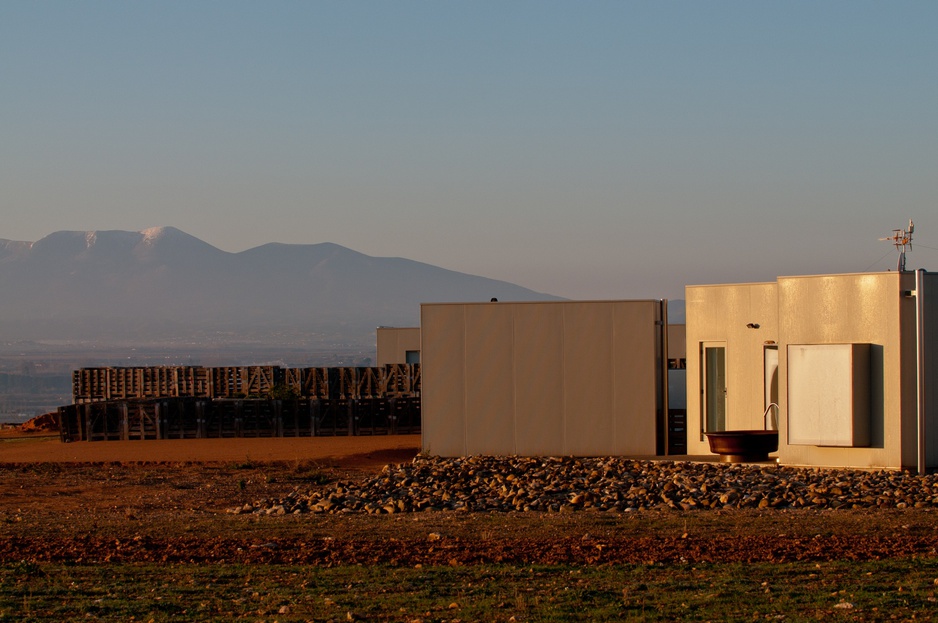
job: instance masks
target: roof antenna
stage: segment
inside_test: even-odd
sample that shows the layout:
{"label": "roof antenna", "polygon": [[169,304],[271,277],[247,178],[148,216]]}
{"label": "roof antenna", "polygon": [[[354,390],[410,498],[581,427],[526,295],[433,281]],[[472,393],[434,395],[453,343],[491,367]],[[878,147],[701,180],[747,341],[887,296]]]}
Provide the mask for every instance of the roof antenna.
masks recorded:
{"label": "roof antenna", "polygon": [[891,241],[899,252],[897,271],[902,272],[906,270],[906,250],[912,250],[912,235],[914,231],[914,223],[910,218],[908,226],[908,229],[894,229],[892,236],[883,237],[878,240]]}

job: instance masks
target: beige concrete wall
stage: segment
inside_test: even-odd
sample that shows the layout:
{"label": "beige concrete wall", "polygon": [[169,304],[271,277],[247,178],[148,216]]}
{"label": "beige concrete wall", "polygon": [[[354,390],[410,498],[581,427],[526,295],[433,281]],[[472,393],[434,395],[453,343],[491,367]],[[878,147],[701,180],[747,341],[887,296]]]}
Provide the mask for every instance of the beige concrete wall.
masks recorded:
{"label": "beige concrete wall", "polygon": [[[764,408],[763,351],[765,342],[778,340],[777,284],[772,283],[689,286],[685,289],[686,314],[687,390],[687,439],[688,455],[709,454],[709,446],[703,434],[704,429],[701,386],[701,347],[704,342],[724,343],[726,348],[727,429],[762,429]],[[758,325],[758,328],[748,328],[749,324]]]}
{"label": "beige concrete wall", "polygon": [[421,305],[422,357],[422,414],[423,450],[432,455],[451,456],[480,454],[557,455],[654,455],[656,450],[656,416],[659,403],[661,368],[660,303],[656,301],[602,301],[590,302],[427,304]]}
{"label": "beige concrete wall", "polygon": [[[687,321],[688,453],[705,455],[710,451],[702,434],[701,377],[701,345],[705,342],[723,342],[726,346],[727,388],[727,429],[761,428],[764,405],[763,342],[774,340],[778,343],[780,459],[784,464],[801,465],[898,468],[915,466],[917,448],[915,364],[915,300],[903,293],[914,289],[914,273],[883,273],[782,277],[776,283],[686,287]],[[788,345],[870,344],[870,442],[868,447],[828,447],[788,444]],[[938,410],[931,409],[928,416],[929,430],[938,428]],[[929,446],[928,465],[938,465],[938,448]],[[938,330],[928,336],[929,350],[938,349]],[[938,368],[929,366],[929,385],[938,382]],[[929,308],[929,315],[938,322],[938,304]],[[930,443],[938,446],[938,434],[929,433]],[[759,329],[746,328],[748,323],[759,324]]]}
{"label": "beige concrete wall", "polygon": [[778,278],[779,292],[780,341],[783,347],[779,351],[780,377],[782,422],[787,425],[788,394],[787,387],[788,355],[786,346],[790,344],[871,344],[870,392],[870,446],[861,448],[824,447],[805,445],[788,445],[788,425],[780,426],[780,458],[785,464],[866,467],[898,467],[914,465],[915,458],[914,319],[914,299],[902,297],[902,290],[914,289],[914,276],[907,273],[877,273]]}
{"label": "beige concrete wall", "polygon": [[420,351],[420,328],[378,327],[377,332],[376,344],[377,356],[377,366],[383,366],[389,364],[400,364],[407,363],[406,358],[407,351]]}

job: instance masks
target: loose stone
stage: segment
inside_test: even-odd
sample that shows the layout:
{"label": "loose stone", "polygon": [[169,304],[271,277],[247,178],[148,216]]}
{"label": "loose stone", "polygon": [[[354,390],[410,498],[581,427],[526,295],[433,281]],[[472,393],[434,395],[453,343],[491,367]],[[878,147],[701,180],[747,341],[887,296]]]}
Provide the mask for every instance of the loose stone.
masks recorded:
{"label": "loose stone", "polygon": [[751,508],[766,511],[790,508],[846,509],[863,508],[915,508],[938,506],[938,476],[889,471],[830,470],[751,465],[630,460],[617,458],[527,457],[493,457],[439,458],[419,456],[408,464],[386,466],[379,475],[359,481],[340,481],[319,492],[300,487],[279,499],[259,500],[230,509],[230,513],[272,516],[308,513],[353,513],[386,514],[448,511],[471,512],[636,512],[644,509],[661,508],[697,512],[727,508]]}

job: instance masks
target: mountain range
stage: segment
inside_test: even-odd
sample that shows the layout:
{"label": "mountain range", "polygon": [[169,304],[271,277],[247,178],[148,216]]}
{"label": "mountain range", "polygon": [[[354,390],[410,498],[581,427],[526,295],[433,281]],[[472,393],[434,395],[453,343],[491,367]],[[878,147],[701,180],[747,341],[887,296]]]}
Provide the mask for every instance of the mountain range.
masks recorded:
{"label": "mountain range", "polygon": [[372,257],[335,244],[267,244],[237,253],[226,252],[171,226],[140,231],[60,231],[34,242],[0,240],[0,340],[70,340],[112,342],[153,342],[162,340],[294,342],[314,334],[317,340],[371,341],[376,326],[418,326],[420,302],[513,301],[562,300],[506,282],[462,273],[402,258]]}

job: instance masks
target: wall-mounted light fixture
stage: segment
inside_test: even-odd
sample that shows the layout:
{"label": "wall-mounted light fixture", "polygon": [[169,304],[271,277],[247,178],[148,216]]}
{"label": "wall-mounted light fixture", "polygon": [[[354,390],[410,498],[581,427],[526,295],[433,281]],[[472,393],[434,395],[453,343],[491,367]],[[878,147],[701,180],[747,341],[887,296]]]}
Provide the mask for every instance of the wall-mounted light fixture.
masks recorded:
{"label": "wall-mounted light fixture", "polygon": [[758,329],[760,328],[760,324],[756,323],[749,323],[745,326],[748,328],[753,329]]}

